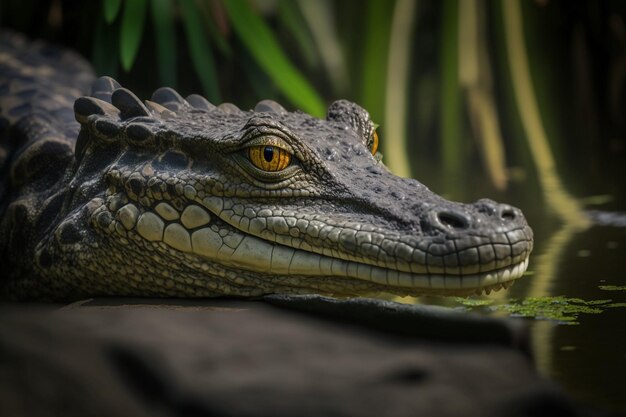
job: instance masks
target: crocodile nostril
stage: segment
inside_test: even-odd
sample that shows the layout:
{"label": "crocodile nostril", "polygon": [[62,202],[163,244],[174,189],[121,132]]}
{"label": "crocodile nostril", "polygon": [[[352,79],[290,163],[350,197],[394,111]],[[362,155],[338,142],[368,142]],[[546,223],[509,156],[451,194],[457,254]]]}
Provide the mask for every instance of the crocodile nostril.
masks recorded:
{"label": "crocodile nostril", "polygon": [[443,211],[436,214],[436,216],[440,224],[449,228],[454,229],[465,229],[469,227],[469,223],[467,219],[463,216],[457,213],[450,211]]}
{"label": "crocodile nostril", "polygon": [[513,207],[506,205],[501,205],[499,208],[499,215],[502,220],[507,221],[512,221],[516,219],[517,215],[516,211]]}

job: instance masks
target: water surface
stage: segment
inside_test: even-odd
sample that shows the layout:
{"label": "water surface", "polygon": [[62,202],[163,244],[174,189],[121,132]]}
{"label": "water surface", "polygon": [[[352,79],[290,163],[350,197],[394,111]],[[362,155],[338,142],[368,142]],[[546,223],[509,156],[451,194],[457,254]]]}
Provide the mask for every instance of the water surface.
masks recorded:
{"label": "water surface", "polygon": [[[626,411],[626,227],[601,225],[591,222],[569,222],[556,214],[540,199],[533,199],[521,192],[503,199],[522,208],[535,233],[535,246],[527,274],[516,282],[512,288],[484,296],[465,299],[424,297],[419,299],[399,298],[400,302],[426,302],[475,311],[481,314],[515,317],[528,323],[531,328],[535,361],[540,372],[561,384],[570,395],[580,402],[615,410]],[[600,208],[612,213],[618,213],[618,220],[626,220],[626,215],[619,211],[620,204],[612,200],[612,204],[597,207],[578,202],[583,210]],[[480,192],[479,188],[471,194]]]}

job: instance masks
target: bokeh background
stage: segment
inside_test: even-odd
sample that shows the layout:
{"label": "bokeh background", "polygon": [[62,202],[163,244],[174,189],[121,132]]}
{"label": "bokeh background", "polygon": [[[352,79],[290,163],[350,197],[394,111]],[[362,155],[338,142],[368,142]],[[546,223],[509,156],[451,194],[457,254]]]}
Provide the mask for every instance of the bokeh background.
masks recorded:
{"label": "bokeh background", "polygon": [[417,177],[439,192],[460,200],[486,194],[496,196],[509,190],[544,206],[545,176],[556,175],[569,193],[580,198],[604,196],[598,203],[620,204],[623,199],[626,152],[626,2],[604,0],[528,1],[300,0],[131,0],[78,1],[3,0],[0,6],[0,24],[38,38],[60,43],[78,50],[93,63],[98,74],[117,77],[122,84],[146,96],[159,86],[168,85],[186,94],[198,91],[214,102],[230,101],[245,109],[264,98],[273,98],[288,107],[323,116],[327,105],[336,98],[348,98],[366,107],[379,126],[385,163],[399,175]]}
{"label": "bokeh background", "polygon": [[435,303],[487,313],[530,317],[537,365],[543,373],[560,382],[580,401],[626,411],[626,337],[623,332],[626,307],[626,106],[626,2],[617,0],[338,0],[1,0],[0,26],[77,50],[92,62],[98,75],[111,75],[144,99],[160,86],[175,87],[183,96],[199,92],[215,103],[230,102],[249,110],[259,100],[269,98],[281,102],[288,110],[299,109],[323,118],[328,103],[345,97],[366,107],[379,128],[384,163],[398,175],[416,178],[438,193],[455,200],[470,201],[485,197],[514,204],[523,210],[535,232],[536,247],[528,274],[512,290],[473,300],[402,299],[398,301]]}

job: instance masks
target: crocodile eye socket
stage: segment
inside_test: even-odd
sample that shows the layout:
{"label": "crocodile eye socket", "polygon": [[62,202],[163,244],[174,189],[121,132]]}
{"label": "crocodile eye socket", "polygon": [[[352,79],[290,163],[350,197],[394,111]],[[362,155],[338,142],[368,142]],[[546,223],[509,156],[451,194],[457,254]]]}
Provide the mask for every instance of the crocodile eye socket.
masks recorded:
{"label": "crocodile eye socket", "polygon": [[379,138],[377,133],[374,129],[374,131],[370,140],[368,144],[372,155],[376,155],[379,144]]}
{"label": "crocodile eye socket", "polygon": [[266,172],[278,172],[287,168],[290,164],[292,156],[289,152],[279,147],[268,145],[261,145],[259,146],[252,146],[248,148],[248,158],[255,167]]}

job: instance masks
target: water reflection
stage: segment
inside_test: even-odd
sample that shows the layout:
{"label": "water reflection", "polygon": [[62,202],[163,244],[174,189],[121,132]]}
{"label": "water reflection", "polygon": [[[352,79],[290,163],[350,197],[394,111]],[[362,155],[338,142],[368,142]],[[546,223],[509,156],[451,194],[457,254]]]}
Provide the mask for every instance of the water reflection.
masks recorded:
{"label": "water reflection", "polygon": [[531,327],[532,347],[536,365],[540,372],[563,385],[570,394],[579,401],[611,408],[626,410],[626,399],[622,393],[626,384],[626,335],[623,330],[626,310],[626,275],[623,271],[626,264],[626,228],[593,225],[590,221],[571,223],[559,221],[557,216],[553,216],[553,221],[561,226],[550,230],[550,222],[540,221],[547,214],[530,210],[527,216],[531,225],[542,225],[548,227],[535,227],[536,243],[527,275],[518,280],[510,290],[467,299],[448,297],[396,298],[400,302],[435,304],[489,315],[523,317]]}
{"label": "water reflection", "polygon": [[[592,223],[590,219],[583,211],[580,204],[567,193],[557,173],[556,166],[542,119],[530,74],[530,69],[524,37],[520,4],[516,2],[508,2],[503,7],[508,57],[515,99],[534,164],[538,172],[544,199],[549,209],[558,216],[562,226],[552,233],[535,256],[533,269],[536,273],[530,283],[527,297],[546,297],[569,288],[571,283],[583,288],[594,284],[594,275],[564,274],[565,267],[572,261],[571,242],[575,237],[587,235]],[[621,375],[626,370],[622,362],[622,368],[610,368],[607,375],[600,375],[596,371],[601,363],[621,361],[619,356],[601,356],[602,345],[597,345],[600,339],[595,340],[577,355],[578,345],[561,341],[556,325],[545,323],[533,325],[532,331],[534,352],[539,369],[564,383],[578,399],[610,404],[616,406],[626,406],[619,388],[625,385],[617,383]],[[589,325],[580,325],[580,335],[590,331]],[[586,372],[572,373],[568,370],[585,368]],[[590,291],[588,287],[584,295],[591,296],[598,291]],[[598,259],[597,262],[607,265],[607,259]],[[597,366],[585,367],[594,362]],[[622,326],[613,329],[618,332]]]}
{"label": "water reflection", "polygon": [[557,325],[553,322],[534,322],[532,329],[537,365],[541,371],[562,383],[577,398],[600,404],[626,409],[626,400],[623,396],[626,368],[626,336],[623,331],[624,308],[626,299],[626,291],[607,291],[607,289],[617,289],[626,283],[623,271],[626,240],[626,229],[602,227],[597,226],[582,230],[571,227],[564,227],[554,233],[537,255],[535,266],[536,276],[529,280],[528,294],[556,295],[563,294],[569,297],[579,297],[589,301],[598,300],[597,306],[603,314],[580,314],[578,326]]}
{"label": "water reflection", "polygon": [[[545,297],[551,295],[551,289],[556,288],[555,281],[558,276],[558,266],[563,258],[565,249],[574,235],[583,231],[587,228],[588,224],[580,219],[580,210],[575,212],[568,213],[575,221],[566,223],[550,237],[542,251],[534,257],[533,265],[534,275],[527,296],[538,297]],[[535,325],[532,329],[532,342],[533,350],[539,369],[549,374],[552,367],[551,353],[553,349],[553,331],[556,326],[544,323]],[[560,198],[552,201],[552,205],[566,204],[570,197],[566,195],[567,198]],[[568,206],[562,205],[561,209],[566,210]]]}
{"label": "water reflection", "polygon": [[[411,163],[418,178],[449,198],[468,201],[487,196],[521,207],[535,233],[535,250],[531,257],[529,274],[518,281],[513,289],[467,300],[448,298],[398,298],[400,302],[436,304],[497,315],[526,316],[531,328],[535,361],[541,372],[561,383],[577,400],[626,410],[626,397],[623,393],[626,382],[626,336],[623,331],[626,305],[626,277],[623,271],[626,264],[626,215],[607,214],[601,211],[586,211],[583,203],[571,196],[559,175],[553,149],[559,149],[549,142],[545,124],[550,121],[539,105],[542,92],[532,80],[531,72],[536,76],[542,72],[542,63],[535,50],[526,43],[520,2],[502,2],[493,10],[502,20],[506,60],[499,77],[510,80],[515,117],[519,117],[519,126],[503,126],[503,131],[517,134],[521,130],[532,162],[520,169],[526,173],[524,191],[512,191],[508,198],[496,198],[493,188],[498,189],[495,172],[489,165],[491,158],[483,155],[492,187],[491,191],[483,192],[478,186],[469,196],[466,190],[469,181],[461,175],[481,171],[467,159],[461,159],[459,149],[465,149],[458,142],[464,134],[453,93],[448,97],[446,88],[442,89],[441,131],[436,135],[441,145],[441,164],[429,166],[428,158],[412,158]],[[486,119],[474,135],[486,140],[501,116],[470,99],[473,90],[490,97],[489,84],[480,83],[480,76],[489,78],[483,55],[491,50],[478,48],[486,43],[477,29],[481,24],[479,2],[469,2],[463,6],[466,10],[461,14],[459,31],[463,33],[463,44],[458,57],[461,62],[459,73],[446,72],[447,60],[443,59],[442,84],[458,82],[469,96],[469,113],[473,123]],[[483,144],[484,152],[496,150],[498,162],[504,167],[511,156],[501,154],[494,142],[499,144],[499,139]],[[508,187],[514,186],[512,170],[507,170]],[[535,173],[540,190],[528,190],[536,184],[530,179]],[[602,182],[619,183],[619,179],[604,178]],[[585,178],[576,178],[568,183],[578,185]],[[598,189],[597,184],[589,184],[591,189]],[[561,123],[551,119],[552,125]]]}

